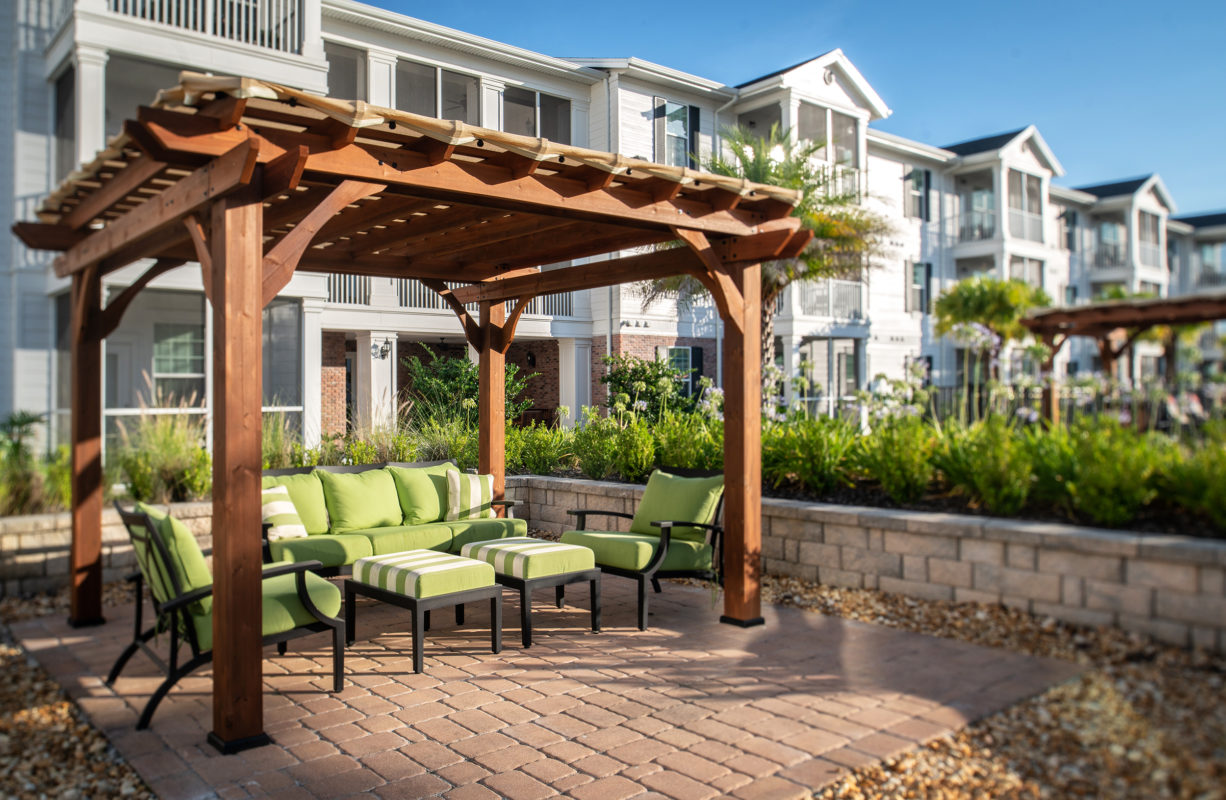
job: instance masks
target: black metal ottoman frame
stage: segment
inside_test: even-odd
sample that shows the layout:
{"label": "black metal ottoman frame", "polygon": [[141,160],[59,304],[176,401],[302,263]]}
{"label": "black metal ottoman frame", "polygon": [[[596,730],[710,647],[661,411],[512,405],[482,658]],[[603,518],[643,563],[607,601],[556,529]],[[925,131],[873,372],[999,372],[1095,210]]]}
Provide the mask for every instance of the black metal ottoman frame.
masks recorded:
{"label": "black metal ottoman frame", "polygon": [[502,588],[499,584],[419,599],[383,589],[351,579],[346,579],[344,583],[346,627],[348,644],[353,644],[356,639],[356,594],[368,597],[412,611],[412,652],[414,671],[421,674],[423,667],[423,637],[428,628],[428,614],[431,609],[455,606],[457,623],[464,623],[463,604],[489,599],[491,611],[491,641],[492,653],[501,653],[502,603]]}
{"label": "black metal ottoman frame", "polygon": [[601,612],[600,597],[600,583],[601,571],[598,567],[589,570],[585,570],[527,579],[496,573],[496,580],[502,585],[520,592],[522,644],[526,649],[532,645],[531,596],[533,591],[556,586],[555,601],[558,608],[564,607],[565,586],[574,583],[588,582],[590,588],[591,624],[593,632],[599,632]]}

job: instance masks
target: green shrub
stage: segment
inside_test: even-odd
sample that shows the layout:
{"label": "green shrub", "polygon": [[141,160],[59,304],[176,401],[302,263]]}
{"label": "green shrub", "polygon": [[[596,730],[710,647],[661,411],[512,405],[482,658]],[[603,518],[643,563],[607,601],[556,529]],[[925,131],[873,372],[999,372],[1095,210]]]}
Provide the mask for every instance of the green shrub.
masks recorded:
{"label": "green shrub", "polygon": [[575,432],[573,438],[573,447],[579,468],[585,476],[599,480],[608,477],[615,468],[618,435],[620,428],[615,419],[608,417],[601,417],[596,409],[591,407],[583,407],[584,425]]}
{"label": "green shrub", "polygon": [[1055,513],[1067,516],[1072,516],[1073,500],[1069,488],[1078,475],[1078,462],[1073,439],[1066,427],[1058,425],[1050,428],[1039,426],[1027,427],[1022,434],[1022,441],[1031,458],[1033,476],[1028,503],[1031,508],[1044,513]]}
{"label": "green shrub", "polygon": [[[425,362],[415,356],[401,360],[408,370],[409,384],[405,414],[410,420],[426,427],[430,422],[460,417],[469,418],[476,407],[479,390],[479,367],[466,357],[439,357],[425,345],[421,345],[431,359]],[[505,412],[507,420],[515,420],[534,404],[532,398],[523,397],[528,381],[537,375],[520,375],[518,365],[505,364]]]}
{"label": "green shrub", "polygon": [[458,418],[443,420],[429,420],[418,430],[416,458],[423,461],[434,461],[454,459],[461,471],[477,468],[478,462],[479,433],[477,428]]}
{"label": "green shrub", "polygon": [[1001,416],[992,415],[968,428],[947,423],[940,445],[936,448],[934,461],[952,488],[965,494],[993,515],[1014,516],[1025,506],[1031,486],[1031,456],[1020,437]]}
{"label": "green shrub", "polygon": [[293,424],[290,417],[284,412],[276,411],[263,414],[262,424],[262,460],[264,469],[280,469],[294,466],[296,448],[300,448],[300,433],[297,426]]}
{"label": "green shrub", "polygon": [[626,481],[637,482],[645,478],[655,465],[655,441],[650,426],[640,419],[632,418],[617,432],[614,468]]}
{"label": "green shrub", "polygon": [[706,414],[666,411],[656,423],[653,429],[658,459],[661,466],[687,469],[718,470],[723,468],[724,429],[721,421]]}
{"label": "green shrub", "polygon": [[1080,467],[1075,478],[1068,487],[1076,511],[1098,524],[1117,526],[1130,522],[1142,508],[1151,503],[1157,495],[1157,486],[1164,460],[1172,453],[1151,434],[1143,435],[1122,426],[1112,418],[1104,415],[1096,418],[1082,418],[1072,429],[1075,458]]}
{"label": "green shrub", "polygon": [[644,359],[629,355],[622,354],[612,357],[606,356],[604,360],[607,370],[600,381],[607,386],[608,407],[616,411],[619,403],[625,406],[622,410],[633,410],[650,421],[657,420],[666,409],[687,410],[693,406],[693,399],[684,397],[679,390],[679,381],[686,376],[672,368],[666,360]]}
{"label": "green shrub", "polygon": [[1169,461],[1162,483],[1162,494],[1169,505],[1186,510],[1203,517],[1226,533],[1226,448],[1214,442],[1206,442],[1202,446],[1180,452]]}
{"label": "green shrub", "polygon": [[816,417],[769,423],[763,426],[762,445],[762,475],[776,487],[788,484],[820,494],[828,493],[838,485],[851,483],[852,459],[858,431],[856,424],[845,420]]}
{"label": "green shrub", "polygon": [[527,426],[507,428],[507,471],[511,472],[542,475],[550,475],[561,469],[567,469],[573,462],[571,431],[535,422]]}
{"label": "green shrub", "polygon": [[210,455],[204,448],[204,422],[201,416],[183,413],[154,414],[142,413],[131,426],[120,423],[120,442],[117,462],[134,500],[161,503],[203,499],[211,492],[212,465]]}
{"label": "green shrub", "polygon": [[60,445],[51,458],[47,461],[45,469],[46,475],[45,485],[47,500],[48,508],[65,509],[71,507],[71,480],[72,476],[71,455],[71,448],[67,445]]}
{"label": "green shrub", "polygon": [[912,503],[923,497],[934,475],[932,459],[935,442],[934,432],[926,422],[915,416],[901,416],[886,419],[875,428],[871,435],[861,438],[857,462],[867,476],[878,481],[893,501],[900,503]]}

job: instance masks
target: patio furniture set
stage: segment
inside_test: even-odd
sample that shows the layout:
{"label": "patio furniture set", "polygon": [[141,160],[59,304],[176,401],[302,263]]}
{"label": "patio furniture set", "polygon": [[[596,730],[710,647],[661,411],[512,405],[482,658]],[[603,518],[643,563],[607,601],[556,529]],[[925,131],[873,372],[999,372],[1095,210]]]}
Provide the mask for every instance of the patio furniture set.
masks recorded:
{"label": "patio furniture set", "polygon": [[[586,582],[590,591],[590,619],[593,632],[601,628],[600,580],[603,572],[638,582],[638,627],[647,629],[649,581],[657,593],[661,577],[695,576],[720,580],[722,475],[690,476],[653,472],[635,514],[573,509],[579,523],[558,542],[528,537],[526,521],[511,516],[515,501],[493,499],[491,476],[460,473],[452,461],[268,470],[263,477],[264,563],[261,588],[263,645],[275,644],[283,656],[290,640],[325,630],[333,634],[333,692],[343,688],[344,647],[355,642],[358,595],[407,609],[411,614],[413,671],[422,672],[424,641],[432,610],[454,606],[457,624],[463,624],[465,603],[490,602],[491,651],[500,653],[503,588],[519,592],[522,647],[532,645],[531,595],[536,591],[553,587],[557,608],[564,607],[566,586]],[[159,702],[178,680],[213,660],[213,574],[193,534],[169,513],[140,502],[130,511],[116,504],[133,546],[139,569],[132,577],[138,596],[133,640],[117,659],[106,680],[111,685],[137,650],[144,651],[166,676],[141,713],[137,729],[147,728]],[[628,532],[586,530],[587,517],[604,515],[630,520]],[[170,659],[165,660],[147,644],[160,633],[169,632]],[[147,585],[155,614],[153,624],[143,630],[143,590]],[[178,653],[185,643],[191,655],[181,663]],[[507,517],[495,516],[496,507],[506,508]],[[344,576],[341,587],[326,578]]]}

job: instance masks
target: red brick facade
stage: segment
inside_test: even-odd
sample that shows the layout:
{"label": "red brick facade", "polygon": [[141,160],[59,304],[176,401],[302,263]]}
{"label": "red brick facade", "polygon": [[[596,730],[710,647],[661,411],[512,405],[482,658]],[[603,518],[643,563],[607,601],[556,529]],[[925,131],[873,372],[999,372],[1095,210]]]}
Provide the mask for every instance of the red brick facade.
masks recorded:
{"label": "red brick facade", "polygon": [[[702,375],[715,381],[717,368],[716,339],[704,338],[626,334],[613,334],[612,347],[614,355],[626,354],[645,359],[656,359],[657,347],[698,347],[702,349]],[[606,339],[602,336],[592,338],[592,361],[591,402],[595,407],[604,408],[607,401],[607,386],[600,381],[605,372],[604,357],[606,353]]]}
{"label": "red brick facade", "polygon": [[[507,363],[518,365],[521,375],[538,374],[528,380],[524,396],[533,399],[532,408],[542,411],[541,417],[552,421],[553,412],[559,404],[560,379],[559,346],[555,340],[521,340],[513,343],[506,355]],[[530,352],[534,356],[535,366],[529,366],[527,357]]]}
{"label": "red brick facade", "polygon": [[347,425],[346,392],[346,367],[345,362],[346,342],[344,332],[324,331],[322,335],[321,354],[321,434],[326,437],[335,434],[345,434]]}

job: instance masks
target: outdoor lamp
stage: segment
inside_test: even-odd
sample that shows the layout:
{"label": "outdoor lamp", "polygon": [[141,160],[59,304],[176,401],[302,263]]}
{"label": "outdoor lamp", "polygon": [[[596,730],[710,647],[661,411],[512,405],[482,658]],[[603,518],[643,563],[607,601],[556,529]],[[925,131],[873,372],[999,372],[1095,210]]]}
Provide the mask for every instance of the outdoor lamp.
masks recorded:
{"label": "outdoor lamp", "polygon": [[382,344],[375,342],[371,344],[371,355],[373,359],[384,360],[389,357],[391,349],[390,339],[385,339]]}

